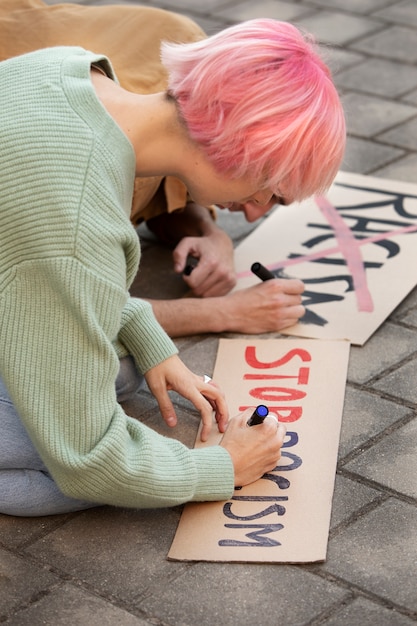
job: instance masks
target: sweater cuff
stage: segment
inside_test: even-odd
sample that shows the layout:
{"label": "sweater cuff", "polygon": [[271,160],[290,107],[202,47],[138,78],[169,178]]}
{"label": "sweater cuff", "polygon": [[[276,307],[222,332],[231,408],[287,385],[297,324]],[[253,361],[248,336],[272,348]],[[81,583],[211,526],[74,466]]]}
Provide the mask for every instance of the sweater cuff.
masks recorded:
{"label": "sweater cuff", "polygon": [[134,357],[137,367],[143,375],[150,369],[170,357],[178,353],[178,349],[159,324],[154,315],[150,303],[134,298],[130,298],[123,312],[123,320],[122,327],[119,332],[119,338],[127,349],[130,354]]}
{"label": "sweater cuff", "polygon": [[193,501],[220,501],[230,499],[234,491],[234,470],[232,460],[226,449],[219,445],[214,445],[192,450],[193,458],[196,467],[196,471],[198,478],[198,482],[196,486]]}

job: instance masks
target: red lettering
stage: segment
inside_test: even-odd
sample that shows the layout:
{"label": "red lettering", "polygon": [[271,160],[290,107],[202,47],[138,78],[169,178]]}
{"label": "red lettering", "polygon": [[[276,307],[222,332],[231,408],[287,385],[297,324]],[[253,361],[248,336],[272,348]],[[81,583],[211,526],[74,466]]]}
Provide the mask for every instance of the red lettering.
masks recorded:
{"label": "red lettering", "polygon": [[249,392],[252,397],[262,400],[267,401],[285,401],[289,402],[303,398],[306,396],[306,392],[291,388],[279,387],[256,387]]}
{"label": "red lettering", "polygon": [[260,361],[257,358],[255,352],[256,349],[255,346],[248,346],[245,351],[245,358],[248,365],[256,369],[268,369],[272,368],[279,367],[287,363],[296,356],[299,356],[303,362],[311,361],[311,356],[306,350],[300,349],[295,349],[291,350],[285,355],[281,358],[269,363]]}
{"label": "red lettering", "polygon": [[273,380],[292,379],[296,379],[298,384],[308,384],[309,376],[310,369],[305,367],[300,367],[299,370],[298,375],[289,375],[267,374],[244,374],[244,380]]}

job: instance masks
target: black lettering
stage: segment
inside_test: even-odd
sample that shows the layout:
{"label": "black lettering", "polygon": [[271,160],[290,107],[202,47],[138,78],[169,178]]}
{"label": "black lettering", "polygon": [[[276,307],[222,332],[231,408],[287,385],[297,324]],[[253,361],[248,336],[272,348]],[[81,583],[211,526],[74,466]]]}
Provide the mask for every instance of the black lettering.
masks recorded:
{"label": "black lettering", "polygon": [[284,526],[281,524],[261,524],[257,525],[247,524],[225,524],[225,528],[240,529],[257,529],[250,532],[246,533],[245,537],[254,541],[242,541],[231,539],[219,540],[218,545],[228,547],[272,547],[281,545],[281,543],[274,539],[263,536],[281,530]]}
{"label": "black lettering", "polygon": [[278,504],[274,504],[259,512],[251,515],[244,516],[240,516],[233,513],[231,509],[232,507],[232,502],[226,502],[223,507],[223,512],[225,516],[231,519],[239,520],[244,521],[249,521],[258,519],[276,513],[279,517],[285,514],[286,510],[284,506]]}
{"label": "black lettering", "polygon": [[273,474],[268,472],[264,474],[261,478],[261,479],[270,480],[276,484],[279,489],[288,489],[290,485],[290,481],[287,479],[279,475]]}
{"label": "black lettering", "polygon": [[284,450],[281,454],[281,459],[285,457],[291,460],[291,464],[283,465],[277,465],[274,471],[291,471],[296,469],[300,467],[303,463],[302,459],[298,456],[294,454]]}
{"label": "black lettering", "polygon": [[282,447],[285,448],[292,447],[298,443],[299,439],[298,433],[294,431],[287,431],[285,437],[284,442]]}
{"label": "black lettering", "polygon": [[390,196],[390,198],[369,203],[365,203],[338,208],[338,210],[360,210],[364,208],[368,209],[371,208],[379,208],[391,205],[396,213],[402,217],[413,219],[417,219],[417,215],[414,215],[406,211],[404,207],[404,202],[407,198],[416,199],[417,195],[411,194],[406,194],[399,192],[389,191],[353,185],[345,183],[341,183],[337,182],[336,185],[346,188],[359,190],[377,194],[380,195]]}

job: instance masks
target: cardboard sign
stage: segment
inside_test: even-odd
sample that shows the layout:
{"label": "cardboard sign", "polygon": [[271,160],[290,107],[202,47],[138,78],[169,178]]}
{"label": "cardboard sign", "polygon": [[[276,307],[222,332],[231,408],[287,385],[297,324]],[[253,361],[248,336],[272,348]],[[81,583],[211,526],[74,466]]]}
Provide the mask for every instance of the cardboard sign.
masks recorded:
{"label": "cardboard sign", "polygon": [[[326,555],[329,525],[350,344],[343,341],[320,341],[301,339],[221,339],[213,378],[222,385],[232,415],[263,403],[286,424],[287,432],[278,466],[251,485],[235,490],[233,497],[226,502],[190,503],[185,506],[168,558],[178,560],[257,562],[308,562],[323,561]],[[215,445],[222,439],[214,426],[209,441],[203,444],[197,436],[196,447]]]}
{"label": "cardboard sign", "polygon": [[400,302],[417,285],[417,185],[340,172],[327,197],[318,197],[299,204],[278,208],[235,249],[235,260],[238,277],[237,290],[260,282],[250,271],[252,263],[261,262],[277,277],[296,277],[304,281],[306,287],[303,302],[307,309],[306,314],[299,323],[283,332],[288,335],[329,339],[348,339],[352,344],[363,345]]}

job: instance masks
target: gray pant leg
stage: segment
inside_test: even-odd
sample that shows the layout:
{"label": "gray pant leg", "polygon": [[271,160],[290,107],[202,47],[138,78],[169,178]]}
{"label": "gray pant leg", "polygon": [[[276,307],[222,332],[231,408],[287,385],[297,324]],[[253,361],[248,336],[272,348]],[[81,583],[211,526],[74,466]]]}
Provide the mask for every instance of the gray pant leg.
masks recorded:
{"label": "gray pant leg", "polygon": [[[0,379],[0,513],[17,516],[42,516],[73,512],[98,506],[99,504],[70,498],[61,492],[52,478],[32,443],[20,418],[17,413],[1,378]],[[143,379],[138,374],[131,358],[122,359],[119,374],[116,383],[116,390],[123,400],[135,392]]]}

